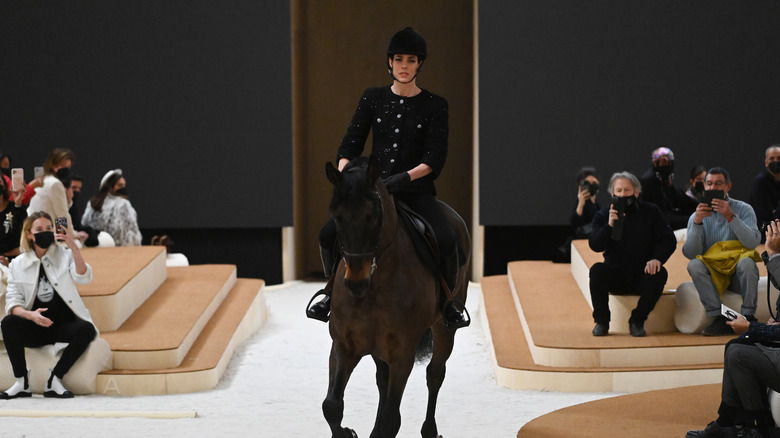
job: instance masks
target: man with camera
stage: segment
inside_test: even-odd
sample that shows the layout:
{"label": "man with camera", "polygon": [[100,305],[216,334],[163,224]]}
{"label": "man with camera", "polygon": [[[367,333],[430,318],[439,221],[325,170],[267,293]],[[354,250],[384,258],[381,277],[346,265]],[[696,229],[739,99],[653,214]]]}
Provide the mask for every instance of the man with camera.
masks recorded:
{"label": "man with camera", "polygon": [[637,306],[632,312],[629,321],[629,329],[632,336],[645,336],[644,322],[662,294],[668,275],[663,265],[675,250],[677,240],[658,206],[636,199],[641,190],[640,181],[628,171],[613,174],[608,186],[609,193],[613,196],[610,208],[601,210],[595,214],[589,245],[595,251],[604,253],[604,262],[595,263],[590,269],[590,290],[595,326],[592,333],[595,337],[608,335],[610,321],[609,294],[640,296]]}
{"label": "man with camera", "polygon": [[727,288],[742,295],[741,313],[750,321],[755,321],[758,277],[758,270],[756,262],[761,260],[754,248],[760,243],[760,233],[756,224],[756,216],[752,207],[748,204],[727,196],[733,184],[728,173],[724,168],[716,167],[709,170],[705,178],[704,202],[700,203],[689,219],[687,230],[687,239],[683,247],[683,253],[690,261],[687,268],[708,317],[716,319],[701,333],[706,336],[716,336],[734,334],[726,322],[726,318],[721,315],[721,295]]}

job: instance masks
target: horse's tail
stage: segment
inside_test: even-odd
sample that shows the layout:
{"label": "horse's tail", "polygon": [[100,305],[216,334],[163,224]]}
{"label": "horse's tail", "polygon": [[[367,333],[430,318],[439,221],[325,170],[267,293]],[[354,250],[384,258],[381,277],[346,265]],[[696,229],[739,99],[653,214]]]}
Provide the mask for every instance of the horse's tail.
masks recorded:
{"label": "horse's tail", "polygon": [[433,352],[433,338],[432,331],[429,327],[422,336],[416,348],[415,353],[415,361],[419,363],[426,361],[432,356]]}

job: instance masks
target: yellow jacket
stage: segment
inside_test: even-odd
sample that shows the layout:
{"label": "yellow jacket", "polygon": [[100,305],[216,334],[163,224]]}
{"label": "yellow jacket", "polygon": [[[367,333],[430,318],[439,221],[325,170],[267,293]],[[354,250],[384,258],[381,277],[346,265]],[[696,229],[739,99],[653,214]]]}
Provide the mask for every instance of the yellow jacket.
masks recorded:
{"label": "yellow jacket", "polygon": [[755,249],[749,249],[742,245],[739,240],[719,241],[713,245],[702,255],[698,255],[697,259],[701,260],[709,269],[714,285],[720,294],[722,295],[730,283],[732,275],[735,273],[737,264],[743,257],[749,257],[757,262],[761,262],[761,257]]}

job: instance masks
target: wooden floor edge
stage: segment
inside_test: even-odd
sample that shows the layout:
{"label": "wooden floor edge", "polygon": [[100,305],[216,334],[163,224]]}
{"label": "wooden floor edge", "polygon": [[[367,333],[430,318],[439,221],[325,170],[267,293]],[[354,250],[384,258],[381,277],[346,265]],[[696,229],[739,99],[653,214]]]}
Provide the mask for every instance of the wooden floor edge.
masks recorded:
{"label": "wooden floor edge", "polygon": [[236,349],[263,326],[267,320],[268,314],[266,300],[261,287],[238,326],[217,363],[207,368],[184,370],[179,368],[151,370],[145,372],[141,371],[128,374],[109,371],[99,373],[96,378],[97,393],[105,395],[135,396],[144,395],[158,395],[188,393],[203,391],[212,389],[218,384]]}

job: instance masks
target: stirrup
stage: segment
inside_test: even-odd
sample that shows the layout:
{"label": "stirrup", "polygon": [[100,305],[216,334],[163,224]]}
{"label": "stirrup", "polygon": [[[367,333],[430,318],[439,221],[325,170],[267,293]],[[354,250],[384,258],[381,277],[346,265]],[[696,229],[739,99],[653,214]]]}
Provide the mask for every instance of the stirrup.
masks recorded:
{"label": "stirrup", "polygon": [[445,324],[449,328],[455,330],[469,326],[471,322],[471,318],[469,313],[465,305],[460,310],[457,302],[453,300],[451,301],[454,308],[463,314],[465,314],[465,319],[461,322],[451,324],[447,319],[446,313],[443,315]]}
{"label": "stirrup", "polygon": [[321,289],[321,290],[315,293],[312,297],[308,303],[306,307],[306,314],[307,318],[318,320],[327,323],[329,320],[329,313],[323,316],[315,315],[311,311],[315,305],[322,304],[322,302],[315,303],[312,307],[312,303],[318,296],[323,295],[330,299],[330,297],[326,291],[325,293],[325,289]]}

